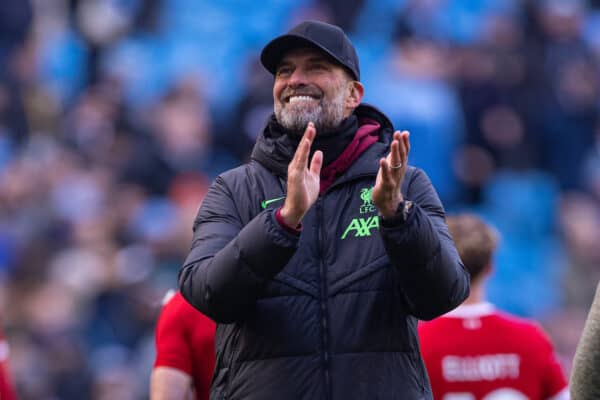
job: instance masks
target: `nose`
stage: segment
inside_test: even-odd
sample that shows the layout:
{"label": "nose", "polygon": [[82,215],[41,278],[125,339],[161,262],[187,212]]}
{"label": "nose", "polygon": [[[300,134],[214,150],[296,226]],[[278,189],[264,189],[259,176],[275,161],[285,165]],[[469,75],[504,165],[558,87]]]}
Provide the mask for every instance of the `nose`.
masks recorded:
{"label": "nose", "polygon": [[301,86],[307,84],[307,79],[306,75],[302,69],[300,68],[295,68],[291,75],[289,77],[288,82],[288,86],[295,87]]}

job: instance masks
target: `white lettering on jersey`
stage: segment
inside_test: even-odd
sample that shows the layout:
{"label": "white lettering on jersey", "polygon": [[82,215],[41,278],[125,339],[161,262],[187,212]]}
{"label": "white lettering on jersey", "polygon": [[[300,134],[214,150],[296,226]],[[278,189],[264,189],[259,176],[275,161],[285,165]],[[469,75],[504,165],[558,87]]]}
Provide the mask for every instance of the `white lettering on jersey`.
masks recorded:
{"label": "white lettering on jersey", "polygon": [[517,390],[508,388],[502,388],[504,389],[499,389],[492,392],[485,396],[482,400],[531,400],[521,392]]}
{"label": "white lettering on jersey", "polygon": [[470,393],[448,393],[446,394],[445,394],[442,400],[474,400],[476,399],[474,395]]}
{"label": "white lettering on jersey", "polygon": [[516,354],[489,354],[491,355],[471,356],[462,357],[453,355],[445,356],[442,360],[442,371],[445,380],[449,382],[457,382],[492,381],[502,379],[516,379],[519,377],[520,357]]}

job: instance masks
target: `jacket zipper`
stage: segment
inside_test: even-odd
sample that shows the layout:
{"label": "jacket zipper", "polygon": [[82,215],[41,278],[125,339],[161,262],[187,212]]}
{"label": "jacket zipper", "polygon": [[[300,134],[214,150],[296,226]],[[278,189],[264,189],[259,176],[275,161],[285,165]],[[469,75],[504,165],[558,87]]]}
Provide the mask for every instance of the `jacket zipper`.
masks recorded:
{"label": "jacket zipper", "polygon": [[332,399],[331,388],[330,366],[329,337],[327,295],[327,273],[324,258],[323,239],[324,235],[323,230],[325,226],[322,222],[323,220],[323,200],[320,196],[317,201],[317,222],[318,244],[320,264],[320,288],[321,292],[320,299],[321,327],[322,361],[324,371],[325,391],[326,399]]}

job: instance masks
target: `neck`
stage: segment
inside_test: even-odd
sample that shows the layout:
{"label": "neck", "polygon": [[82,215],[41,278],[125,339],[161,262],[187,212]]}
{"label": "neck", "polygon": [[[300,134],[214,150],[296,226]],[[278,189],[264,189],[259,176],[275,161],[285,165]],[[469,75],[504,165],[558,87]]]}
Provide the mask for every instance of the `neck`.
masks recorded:
{"label": "neck", "polygon": [[358,128],[358,119],[355,115],[345,119],[344,119],[338,127],[332,130],[328,131],[317,132],[311,151],[311,157],[315,150],[321,150],[324,156],[323,163],[324,167],[328,165],[338,158],[343,151],[353,139]]}
{"label": "neck", "polygon": [[463,304],[467,305],[471,305],[480,303],[486,301],[484,286],[480,283],[476,282],[477,283],[472,283],[469,297],[465,300]]}

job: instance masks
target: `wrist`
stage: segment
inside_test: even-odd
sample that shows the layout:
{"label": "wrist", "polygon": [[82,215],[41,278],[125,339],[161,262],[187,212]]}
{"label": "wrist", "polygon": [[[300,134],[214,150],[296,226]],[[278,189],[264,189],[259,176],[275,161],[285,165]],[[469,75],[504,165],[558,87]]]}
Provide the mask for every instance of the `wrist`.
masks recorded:
{"label": "wrist", "polygon": [[382,218],[387,219],[394,217],[397,213],[398,205],[394,206],[396,207],[383,207],[379,209],[379,213]]}
{"label": "wrist", "polygon": [[379,214],[385,219],[392,218],[398,214],[399,207],[405,202],[403,196],[399,196],[399,197],[390,201],[386,204],[382,205],[379,209]]}
{"label": "wrist", "polygon": [[279,209],[279,216],[284,224],[292,228],[297,229],[298,225],[299,227],[301,222],[302,216],[292,212],[284,206],[283,207]]}
{"label": "wrist", "polygon": [[402,200],[399,204],[395,212],[392,216],[387,217],[380,213],[380,215],[382,218],[382,226],[390,225],[389,226],[396,224],[402,224],[407,222],[414,208],[412,201],[408,200]]}
{"label": "wrist", "polygon": [[285,229],[288,232],[294,235],[298,235],[300,234],[302,229],[302,225],[300,224],[294,227],[287,224],[283,219],[281,215],[281,208],[278,208],[275,213],[275,217],[279,225]]}

